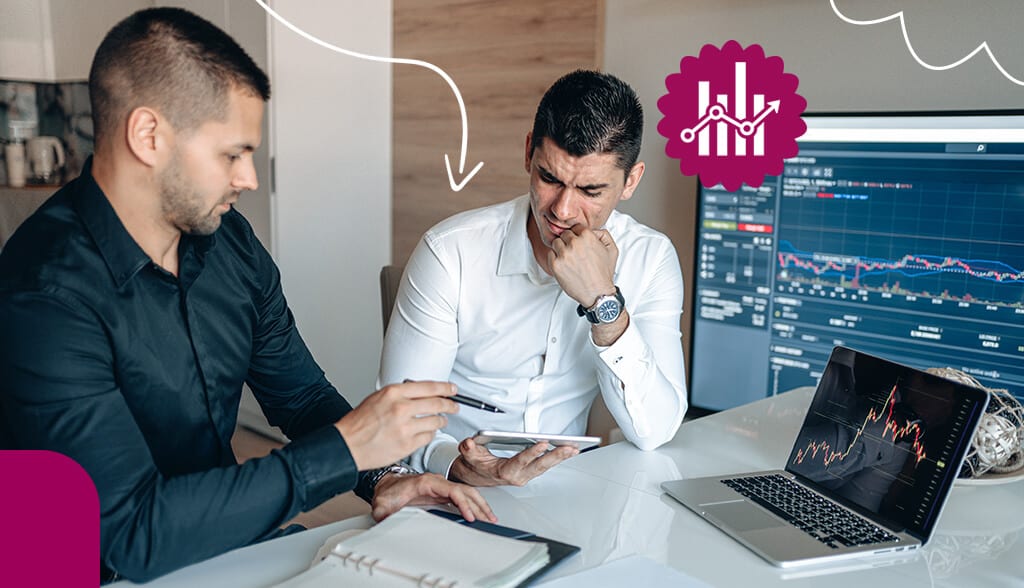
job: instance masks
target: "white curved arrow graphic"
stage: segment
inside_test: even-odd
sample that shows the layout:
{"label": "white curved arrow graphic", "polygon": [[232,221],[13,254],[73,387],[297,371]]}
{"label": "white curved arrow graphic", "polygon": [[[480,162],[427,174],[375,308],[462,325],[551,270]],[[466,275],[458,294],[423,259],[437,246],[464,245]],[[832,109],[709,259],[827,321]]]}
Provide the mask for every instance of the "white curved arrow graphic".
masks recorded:
{"label": "white curved arrow graphic", "polygon": [[[449,75],[440,68],[433,64],[419,60],[373,56],[341,48],[326,42],[306,32],[282,17],[261,0],[253,0],[260,6],[274,19],[297,34],[316,44],[332,51],[353,57],[379,62],[414,65],[430,69],[439,75],[448,83],[456,98],[460,109],[462,129],[461,151],[458,171],[460,175],[464,173],[466,160],[468,139],[468,126],[466,110],[463,99],[456,85]],[[484,162],[479,162],[460,182],[456,182],[452,170],[447,152],[444,157],[451,189],[456,192],[460,191],[483,166]]]}
{"label": "white curved arrow graphic", "polygon": [[882,18],[864,21],[851,19],[840,12],[836,5],[835,0],[830,0],[831,7],[837,16],[846,23],[863,26],[876,24],[899,18],[902,33],[907,47],[911,55],[921,66],[933,71],[943,71],[952,69],[971,59],[980,52],[984,51],[1001,74],[1014,84],[1024,86],[1024,80],[1017,79],[1006,71],[998,61],[989,47],[987,41],[982,43],[966,56],[952,63],[946,65],[936,66],[927,63],[918,56],[910,41],[905,22],[904,10]]}

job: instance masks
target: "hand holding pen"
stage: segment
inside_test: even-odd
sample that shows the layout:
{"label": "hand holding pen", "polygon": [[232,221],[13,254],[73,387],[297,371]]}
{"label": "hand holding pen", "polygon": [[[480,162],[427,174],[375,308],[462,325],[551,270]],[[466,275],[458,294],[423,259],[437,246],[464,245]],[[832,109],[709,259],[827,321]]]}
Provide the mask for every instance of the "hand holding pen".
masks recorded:
{"label": "hand holding pen", "polygon": [[449,382],[417,382],[386,386],[370,395],[334,424],[347,445],[352,458],[360,471],[380,468],[407,456],[433,439],[436,432],[447,424],[446,413],[455,413],[457,409],[449,399],[457,392],[456,387]]}
{"label": "hand holding pen", "polygon": [[478,409],[495,413],[505,413],[505,411],[495,406],[473,398],[457,393],[454,396],[448,397],[452,400],[458,403]]}
{"label": "hand holding pen", "polygon": [[[464,395],[460,393],[447,397],[457,403],[474,408],[490,412],[504,414],[505,411],[495,406],[479,400]],[[409,383],[415,381],[410,379],[405,379],[403,383]]]}

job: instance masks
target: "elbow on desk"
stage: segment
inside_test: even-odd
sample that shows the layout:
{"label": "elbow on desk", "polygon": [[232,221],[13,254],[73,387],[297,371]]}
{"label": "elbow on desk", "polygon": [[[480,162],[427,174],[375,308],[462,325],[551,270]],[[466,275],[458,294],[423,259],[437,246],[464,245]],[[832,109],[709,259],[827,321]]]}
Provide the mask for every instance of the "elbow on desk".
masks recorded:
{"label": "elbow on desk", "polygon": [[652,451],[657,449],[672,440],[674,437],[679,425],[658,436],[635,437],[628,439],[632,444],[642,451]]}
{"label": "elbow on desk", "polygon": [[153,546],[143,547],[147,540],[136,537],[137,541],[128,542],[114,549],[104,549],[101,554],[102,572],[105,576],[110,572],[116,573],[116,580],[128,580],[134,583],[147,583],[177,570],[215,556],[220,553],[210,553],[193,555],[160,553]]}
{"label": "elbow on desk", "polygon": [[101,549],[100,556],[104,577],[113,571],[117,580],[125,579],[137,583],[149,582],[185,566],[200,561],[201,557],[182,557],[183,553],[171,553],[157,546],[161,543],[149,532],[150,526],[133,517],[111,525],[101,525]]}
{"label": "elbow on desk", "polygon": [[111,558],[109,555],[103,558],[104,575],[110,572],[116,573],[115,580],[128,580],[135,583],[146,583],[165,575],[187,564],[172,566],[165,565],[143,558],[128,556]]}
{"label": "elbow on desk", "polygon": [[225,546],[209,539],[214,534],[198,533],[183,540],[169,540],[166,535],[155,532],[157,528],[173,528],[175,524],[172,519],[163,518],[147,519],[143,513],[148,509],[134,509],[130,512],[101,515],[100,554],[103,576],[113,572],[118,580],[124,579],[137,583],[146,583],[182,568],[244,545],[240,543]]}
{"label": "elbow on desk", "polygon": [[680,413],[674,425],[656,435],[652,435],[640,436],[634,432],[632,435],[626,435],[628,440],[639,449],[643,451],[652,451],[664,445],[673,439],[682,423],[686,408],[685,403],[681,408]]}
{"label": "elbow on desk", "polygon": [[666,441],[657,442],[656,440],[644,439],[640,439],[633,443],[637,448],[643,451],[652,451],[663,445]]}

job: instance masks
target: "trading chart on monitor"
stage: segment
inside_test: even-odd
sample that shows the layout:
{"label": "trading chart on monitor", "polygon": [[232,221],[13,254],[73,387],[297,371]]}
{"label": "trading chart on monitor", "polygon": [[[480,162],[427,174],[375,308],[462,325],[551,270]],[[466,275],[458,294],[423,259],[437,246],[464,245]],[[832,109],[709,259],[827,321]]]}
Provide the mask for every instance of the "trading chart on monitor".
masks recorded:
{"label": "trading chart on monitor", "polygon": [[954,367],[970,374],[986,386],[1006,389],[1024,399],[1024,116],[906,117],[851,117],[806,118],[809,128],[797,156],[787,161],[782,176],[767,179],[761,187],[727,191],[720,187],[701,189],[698,215],[690,402],[696,407],[720,410],[817,382],[832,348],[839,343],[917,367]]}

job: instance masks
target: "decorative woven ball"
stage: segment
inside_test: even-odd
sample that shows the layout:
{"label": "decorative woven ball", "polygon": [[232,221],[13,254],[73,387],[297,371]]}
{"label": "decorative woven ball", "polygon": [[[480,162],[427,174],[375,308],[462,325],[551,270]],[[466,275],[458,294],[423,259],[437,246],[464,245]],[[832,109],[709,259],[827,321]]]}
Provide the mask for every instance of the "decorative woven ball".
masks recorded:
{"label": "decorative woven ball", "polygon": [[1020,449],[1020,442],[1018,432],[1018,428],[1007,419],[997,414],[985,413],[981,418],[976,432],[972,441],[980,464],[989,468],[1006,465]]}
{"label": "decorative woven ball", "polygon": [[1024,406],[1011,394],[1005,389],[996,389],[986,388],[970,375],[952,368],[929,368],[927,371],[941,377],[983,389],[989,392],[990,399],[986,414],[982,415],[959,477],[976,478],[988,473],[999,474],[1010,473],[1024,468]]}

